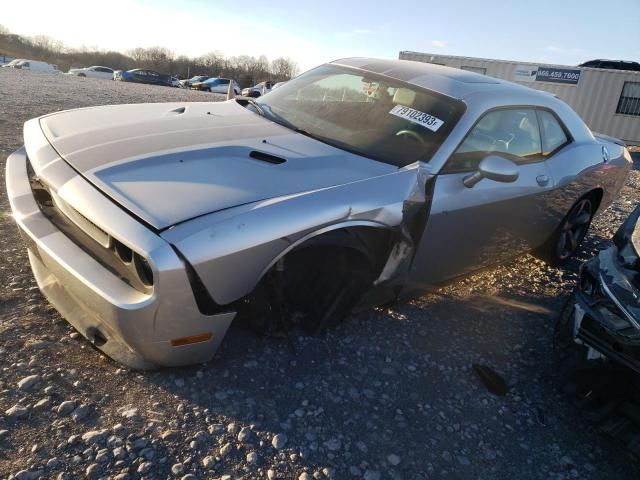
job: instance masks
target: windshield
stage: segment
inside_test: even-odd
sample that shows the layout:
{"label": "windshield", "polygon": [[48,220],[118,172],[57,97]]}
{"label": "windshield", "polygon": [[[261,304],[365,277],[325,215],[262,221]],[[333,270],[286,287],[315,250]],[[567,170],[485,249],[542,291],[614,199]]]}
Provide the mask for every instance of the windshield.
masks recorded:
{"label": "windshield", "polygon": [[427,162],[449,133],[465,108],[461,102],[401,81],[359,70],[325,64],[290,81],[256,101],[264,115],[276,122],[340,148],[387,163],[402,167],[420,160]]}

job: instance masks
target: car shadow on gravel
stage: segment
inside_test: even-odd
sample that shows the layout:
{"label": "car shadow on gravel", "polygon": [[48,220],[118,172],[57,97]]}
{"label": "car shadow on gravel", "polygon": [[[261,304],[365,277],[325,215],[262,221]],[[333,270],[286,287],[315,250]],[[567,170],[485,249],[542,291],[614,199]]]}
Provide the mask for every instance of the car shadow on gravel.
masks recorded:
{"label": "car shadow on gravel", "polygon": [[[175,397],[177,402],[194,415],[205,415],[226,428],[213,442],[213,452],[227,443],[234,445],[233,454],[240,458],[261,446],[261,462],[273,463],[284,454],[269,445],[274,434],[287,434],[286,453],[295,456],[296,471],[333,467],[346,478],[371,470],[392,478],[417,478],[437,474],[439,478],[500,477],[519,476],[527,463],[540,461],[540,478],[568,473],[593,459],[606,456],[617,468],[627,469],[621,456],[582,422],[555,383],[552,336],[556,315],[574,284],[580,262],[609,243],[605,237],[590,235],[578,259],[571,261],[564,270],[552,269],[529,256],[481,274],[390,309],[374,309],[351,316],[343,325],[323,335],[312,337],[293,335],[294,353],[285,338],[259,338],[238,325],[233,325],[214,360],[205,366],[166,370],[150,374],[148,380]],[[471,364],[489,365],[504,377],[510,390],[504,398],[488,393],[472,372]],[[236,427],[249,426],[253,433],[247,442],[238,442]],[[185,434],[191,428],[188,421],[180,427]],[[399,465],[391,454],[403,458]]]}

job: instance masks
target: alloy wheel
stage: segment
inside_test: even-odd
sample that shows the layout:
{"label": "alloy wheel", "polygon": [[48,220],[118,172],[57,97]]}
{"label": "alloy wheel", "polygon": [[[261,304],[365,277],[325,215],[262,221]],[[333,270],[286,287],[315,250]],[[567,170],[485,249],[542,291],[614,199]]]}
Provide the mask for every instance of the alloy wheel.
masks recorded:
{"label": "alloy wheel", "polygon": [[576,203],[567,216],[562,226],[556,247],[557,257],[562,260],[569,258],[578,249],[588,230],[590,225],[593,213],[593,207],[590,198],[585,198]]}

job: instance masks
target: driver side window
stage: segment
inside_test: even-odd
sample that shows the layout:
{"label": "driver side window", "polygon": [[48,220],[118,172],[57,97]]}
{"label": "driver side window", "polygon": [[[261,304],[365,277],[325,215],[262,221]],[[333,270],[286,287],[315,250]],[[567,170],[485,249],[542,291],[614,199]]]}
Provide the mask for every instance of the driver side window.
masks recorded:
{"label": "driver side window", "polygon": [[528,163],[541,160],[542,156],[541,139],[535,110],[531,109],[514,108],[497,110],[492,111],[484,115],[476,124],[449,160],[445,168],[446,173],[473,171],[477,170],[480,161],[487,156],[493,154],[509,159],[518,164]]}

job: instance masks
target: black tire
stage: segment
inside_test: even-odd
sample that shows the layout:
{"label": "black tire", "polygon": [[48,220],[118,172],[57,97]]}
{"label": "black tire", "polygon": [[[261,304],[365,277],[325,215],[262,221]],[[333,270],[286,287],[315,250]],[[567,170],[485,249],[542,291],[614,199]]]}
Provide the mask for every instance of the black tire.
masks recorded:
{"label": "black tire", "polygon": [[342,322],[351,312],[375,278],[374,271],[368,258],[363,254],[349,248],[329,245],[312,245],[295,250],[285,256],[282,271],[278,271],[277,266],[267,273],[243,305],[239,316],[256,334],[263,335],[289,329],[296,324],[307,333],[314,334],[335,326]]}
{"label": "black tire", "polygon": [[587,195],[578,200],[572,207],[550,239],[539,249],[534,253],[542,259],[553,266],[559,266],[564,264],[576,253],[589,230],[590,225],[596,210],[595,198],[591,195]]}
{"label": "black tire", "polygon": [[86,78],[86,74],[82,73],[80,73],[79,72],[78,77]]}
{"label": "black tire", "polygon": [[334,327],[343,321],[351,312],[375,278],[372,266],[364,255],[344,247],[322,246],[294,251],[286,258],[285,275],[285,296],[290,313],[299,320],[304,330],[310,333],[318,333],[328,328]]}

